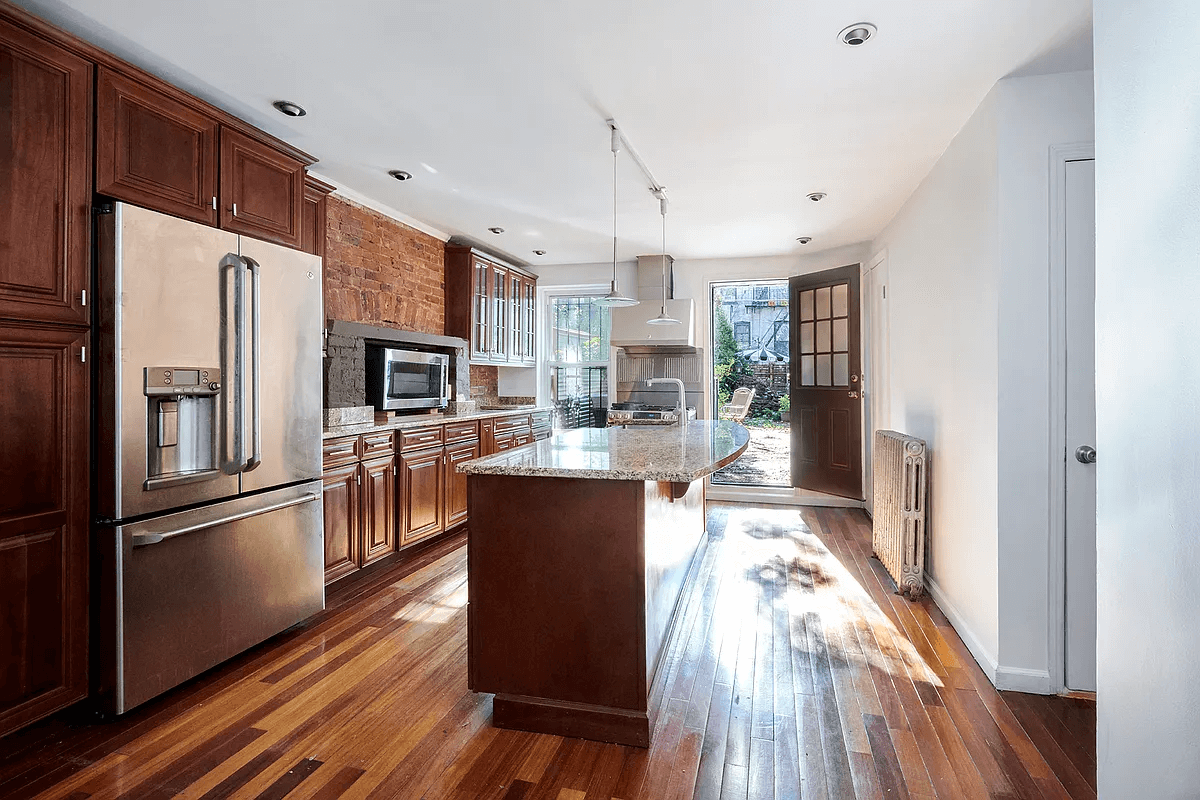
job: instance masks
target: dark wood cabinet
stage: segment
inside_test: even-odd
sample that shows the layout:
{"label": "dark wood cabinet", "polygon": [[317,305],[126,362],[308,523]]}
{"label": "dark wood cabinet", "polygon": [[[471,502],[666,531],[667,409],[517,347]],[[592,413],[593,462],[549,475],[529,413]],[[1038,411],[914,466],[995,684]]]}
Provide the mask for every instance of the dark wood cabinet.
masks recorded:
{"label": "dark wood cabinet", "polygon": [[88,287],[92,157],[92,64],[0,16],[0,317],[86,326],[90,317],[82,294]]}
{"label": "dark wood cabinet", "polygon": [[220,185],[220,225],[224,229],[299,249],[302,243],[301,226],[305,176],[305,163],[233,129],[222,127],[220,134],[221,160]]}
{"label": "dark wood cabinet", "polygon": [[323,474],[325,578],[326,585],[359,569],[360,555],[360,532],[359,464],[355,461],[347,465],[325,469]]}
{"label": "dark wood cabinet", "polygon": [[87,695],[89,396],[89,366],[80,357],[89,335],[85,328],[25,327],[17,323],[0,323],[0,487],[0,641],[0,736],[76,701]]}
{"label": "dark wood cabinet", "polygon": [[445,448],[440,446],[401,454],[399,467],[401,522],[401,547],[445,531],[444,477]]}
{"label": "dark wood cabinet", "polygon": [[454,445],[447,445],[445,449],[445,505],[444,516],[447,529],[466,521],[468,517],[468,502],[467,475],[456,472],[457,465],[470,460],[480,457],[480,444],[478,439]]}
{"label": "dark wood cabinet", "polygon": [[97,74],[96,191],[102,194],[213,226],[218,222],[217,194],[218,156],[218,121],[203,111],[102,66]]}
{"label": "dark wood cabinet", "polygon": [[529,367],[536,363],[534,324],[536,305],[536,276],[521,269],[504,263],[468,246],[448,244],[445,249],[446,333],[467,339],[470,343],[470,360],[474,363],[504,364]]}
{"label": "dark wood cabinet", "polygon": [[327,584],[346,576],[396,550],[396,525],[397,521],[395,457],[392,431],[325,440],[323,444],[325,544],[325,580]]}
{"label": "dark wood cabinet", "polygon": [[305,180],[303,197],[301,230],[302,236],[301,249],[314,255],[323,256],[326,232],[326,212],[328,195],[336,188],[308,175]]}
{"label": "dark wood cabinet", "polygon": [[362,566],[367,565],[395,551],[397,547],[396,536],[396,461],[392,455],[363,462],[358,466],[361,472],[362,490],[361,506],[362,516]]}

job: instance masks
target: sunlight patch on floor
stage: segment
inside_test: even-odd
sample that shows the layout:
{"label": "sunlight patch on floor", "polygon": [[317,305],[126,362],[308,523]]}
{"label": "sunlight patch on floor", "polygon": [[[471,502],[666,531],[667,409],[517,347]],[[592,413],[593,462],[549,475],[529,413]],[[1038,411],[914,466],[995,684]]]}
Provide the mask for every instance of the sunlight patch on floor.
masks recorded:
{"label": "sunlight patch on floor", "polygon": [[732,592],[737,598],[726,604],[724,594],[714,624],[728,630],[743,624],[742,614],[760,585],[774,582],[783,565],[799,564],[801,576],[810,576],[814,585],[807,590],[799,590],[790,579],[781,599],[792,618],[816,611],[824,625],[855,631],[858,620],[884,635],[876,637],[877,647],[854,647],[851,652],[838,652],[839,656],[849,661],[876,668],[895,677],[910,678],[942,687],[942,681],[913,645],[905,631],[898,628],[867,591],[805,522],[799,509],[730,509],[724,534],[733,551],[740,554],[742,563],[757,569],[757,580],[738,581]]}

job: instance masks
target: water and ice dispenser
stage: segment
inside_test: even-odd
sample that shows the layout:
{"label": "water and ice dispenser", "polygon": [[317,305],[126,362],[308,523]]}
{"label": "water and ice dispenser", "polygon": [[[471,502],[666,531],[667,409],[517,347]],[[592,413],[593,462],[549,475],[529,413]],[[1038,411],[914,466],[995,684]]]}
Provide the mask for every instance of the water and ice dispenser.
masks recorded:
{"label": "water and ice dispenser", "polygon": [[155,366],[144,369],[144,391],[147,401],[147,475],[146,488],[205,479],[214,475],[218,469],[218,449],[220,425],[219,400],[221,389],[221,371],[214,367]]}

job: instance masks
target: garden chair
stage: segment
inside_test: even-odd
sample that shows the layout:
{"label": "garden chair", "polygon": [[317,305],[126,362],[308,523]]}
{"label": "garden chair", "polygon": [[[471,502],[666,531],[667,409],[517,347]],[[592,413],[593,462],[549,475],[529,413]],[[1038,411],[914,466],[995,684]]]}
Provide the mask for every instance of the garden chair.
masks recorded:
{"label": "garden chair", "polygon": [[752,388],[742,387],[735,390],[730,402],[722,406],[719,411],[719,418],[728,419],[742,423],[749,412],[751,404],[755,396],[756,390]]}

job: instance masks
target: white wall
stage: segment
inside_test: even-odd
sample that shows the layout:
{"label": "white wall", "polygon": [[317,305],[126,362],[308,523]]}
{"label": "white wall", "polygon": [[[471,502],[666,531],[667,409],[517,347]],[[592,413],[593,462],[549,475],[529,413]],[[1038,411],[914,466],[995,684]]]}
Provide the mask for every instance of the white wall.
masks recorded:
{"label": "white wall", "polygon": [[1200,365],[1196,316],[1200,287],[1200,60],[1196,56],[1195,33],[1200,27],[1200,4],[1190,0],[1131,3],[1126,0],[1095,0],[1097,208],[1098,632],[1098,790],[1101,798],[1195,798],[1200,781],[1200,683],[1196,672],[1200,659]]}
{"label": "white wall", "polygon": [[929,523],[930,549],[929,571],[937,587],[934,594],[984,669],[993,675],[998,648],[997,577],[997,342],[999,250],[998,91],[992,90],[903,208],[874,243],[874,252],[886,250],[888,262],[891,346],[891,418],[877,423],[926,439],[931,455]]}
{"label": "white wall", "polygon": [[998,450],[999,638],[997,658],[1001,669],[1000,683],[1030,691],[1049,691],[1049,642],[1050,432],[1049,385],[1051,370],[1049,298],[1051,145],[1094,141],[1093,73],[1089,71],[1002,80],[997,84],[1000,245],[998,336]]}
{"label": "white wall", "polygon": [[1050,692],[1049,648],[1050,424],[1050,146],[1093,140],[1091,71],[1007,79],[998,82],[922,184],[874,244],[874,251],[888,253],[891,339],[891,426],[929,440],[931,449],[930,564],[934,594],[985,671],[1002,688]]}

